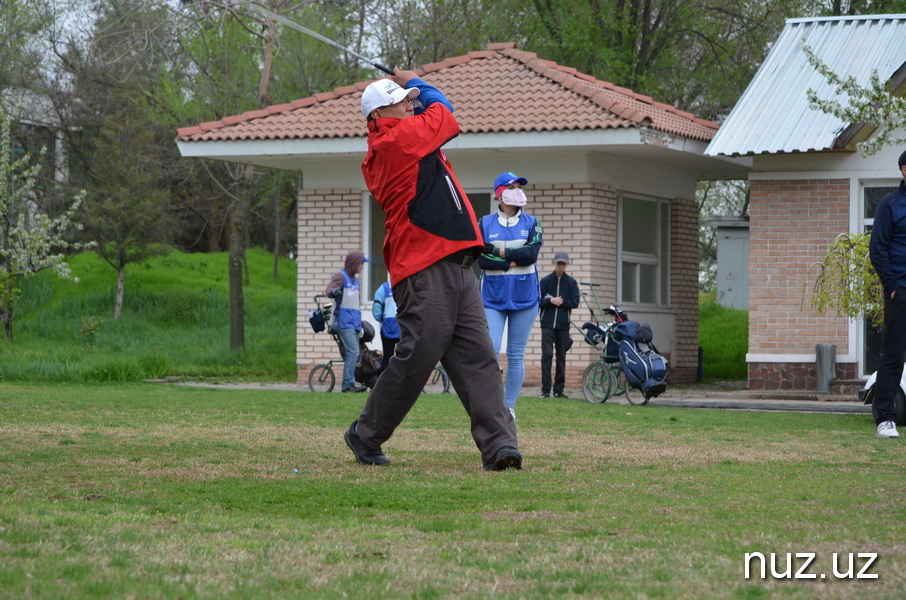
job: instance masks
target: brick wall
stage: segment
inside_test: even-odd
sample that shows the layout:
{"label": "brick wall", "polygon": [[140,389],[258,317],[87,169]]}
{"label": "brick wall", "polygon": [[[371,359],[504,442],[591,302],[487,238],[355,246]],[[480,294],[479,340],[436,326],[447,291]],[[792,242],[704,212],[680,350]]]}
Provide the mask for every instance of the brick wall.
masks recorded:
{"label": "brick wall", "polygon": [[349,251],[362,248],[363,239],[362,224],[364,207],[362,191],[357,189],[335,189],[331,190],[302,190],[299,195],[298,210],[298,265],[297,349],[298,383],[307,385],[308,374],[312,366],[323,363],[330,359],[339,360],[339,351],[331,336],[324,332],[314,333],[308,323],[308,310],[314,307],[313,296],[322,293],[333,275],[343,267],[346,255]]}
{"label": "brick wall", "polygon": [[[598,282],[597,295],[604,306],[616,302],[618,191],[611,187],[589,183],[532,185],[527,189],[528,211],[542,221],[544,241],[538,264],[539,276],[543,277],[553,270],[553,257],[558,250],[567,250],[572,261],[568,271],[578,282]],[[299,294],[297,344],[298,382],[305,385],[311,366],[339,357],[336,346],[326,333],[315,334],[308,325],[308,310],[313,307],[312,296],[322,292],[330,278],[342,265],[346,252],[362,245],[363,196],[360,189],[304,190],[299,195],[298,241],[299,249],[298,276]],[[671,360],[671,383],[694,382],[697,364],[698,264],[698,213],[694,201],[674,200],[671,213],[671,309],[678,314],[676,343]],[[583,371],[600,353],[582,342],[581,333],[574,329],[571,333],[575,343],[567,358],[567,388],[580,389]],[[525,386],[540,390],[540,328],[536,320],[527,349]],[[580,325],[589,319],[589,312],[584,303],[573,314],[573,321]],[[505,368],[505,352],[501,351],[501,363]]]}
{"label": "brick wall", "polygon": [[[617,189],[595,184],[532,185],[526,189],[529,200],[528,211],[541,221],[544,230],[543,237],[544,243],[539,256],[538,265],[539,277],[543,277],[553,271],[553,258],[556,252],[562,250],[568,252],[571,262],[567,272],[579,282],[592,282],[602,284],[597,290],[600,300],[605,306],[616,301],[617,211]],[[567,354],[567,388],[580,388],[582,375],[586,366],[595,360],[599,353],[583,342],[581,334],[574,328],[571,333],[574,343],[572,350]],[[524,385],[540,390],[541,377],[540,360],[540,327],[537,320],[529,341],[525,359],[526,373]],[[584,303],[572,313],[572,320],[580,326],[589,319],[589,312]],[[587,286],[580,286],[580,291],[589,292]],[[506,364],[501,351],[501,364]]]}
{"label": "brick wall", "polygon": [[[836,344],[838,355],[850,352],[846,320],[831,313],[819,314],[811,308],[808,295],[816,275],[815,265],[824,257],[829,246],[840,233],[849,231],[849,180],[844,179],[752,181],[750,190],[749,331],[749,354],[814,354],[816,344]],[[749,363],[749,388],[754,389],[807,389],[815,387],[814,364],[802,363]],[[840,373],[854,371],[854,366],[837,365]]]}
{"label": "brick wall", "polygon": [[676,335],[673,356],[670,357],[670,383],[691,383],[696,381],[698,361],[698,319],[699,297],[698,283],[699,263],[699,216],[697,204],[692,200],[674,199],[671,204],[671,259],[670,272],[671,286],[670,307],[676,315]]}

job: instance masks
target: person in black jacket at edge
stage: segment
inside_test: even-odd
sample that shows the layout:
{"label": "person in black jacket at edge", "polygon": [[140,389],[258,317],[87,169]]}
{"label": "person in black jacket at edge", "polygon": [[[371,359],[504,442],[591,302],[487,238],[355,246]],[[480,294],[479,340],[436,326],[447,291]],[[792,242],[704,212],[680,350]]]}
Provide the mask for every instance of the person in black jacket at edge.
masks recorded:
{"label": "person in black jacket at edge", "polygon": [[568,254],[564,250],[556,253],[554,260],[555,270],[540,281],[541,306],[540,321],[542,336],[541,341],[542,397],[549,397],[551,392],[551,365],[554,352],[556,353],[556,365],[552,396],[566,398],[564,393],[566,353],[569,345],[570,311],[579,306],[580,294],[577,281],[565,272],[570,262]]}
{"label": "person in black jacket at edge", "polygon": [[872,227],[869,253],[871,262],[882,284],[884,295],[884,327],[873,402],[875,406],[877,438],[899,438],[896,426],[896,402],[904,366],[904,353],[906,349],[906,151],[898,158],[898,168],[903,179],[897,189],[883,198],[878,205]]}

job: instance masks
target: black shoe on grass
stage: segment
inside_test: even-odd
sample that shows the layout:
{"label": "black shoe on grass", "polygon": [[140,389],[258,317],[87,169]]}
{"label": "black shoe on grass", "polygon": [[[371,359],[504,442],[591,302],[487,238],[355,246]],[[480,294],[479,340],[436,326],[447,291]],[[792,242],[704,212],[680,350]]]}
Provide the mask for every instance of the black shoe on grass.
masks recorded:
{"label": "black shoe on grass", "polygon": [[376,466],[385,465],[390,463],[389,459],[383,454],[380,448],[373,449],[365,445],[358,436],[356,428],[358,420],[355,420],[344,434],[344,439],[347,445],[353,452],[358,463],[365,465]]}
{"label": "black shoe on grass", "polygon": [[521,470],[522,466],[522,454],[515,448],[507,446],[498,450],[492,462],[484,465],[484,469],[488,471],[502,471],[507,469],[511,469]]}

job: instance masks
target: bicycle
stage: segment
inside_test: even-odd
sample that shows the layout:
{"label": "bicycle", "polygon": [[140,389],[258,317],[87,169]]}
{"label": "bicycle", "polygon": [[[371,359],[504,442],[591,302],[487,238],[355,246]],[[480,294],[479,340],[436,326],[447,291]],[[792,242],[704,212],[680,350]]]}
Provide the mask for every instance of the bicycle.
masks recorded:
{"label": "bicycle", "polygon": [[426,394],[445,394],[449,393],[450,382],[447,373],[441,364],[437,364],[434,368],[422,392]]}
{"label": "bicycle", "polygon": [[[592,321],[586,323],[580,328],[571,322],[573,326],[583,333],[583,339],[592,346],[603,344],[600,357],[585,369],[582,378],[582,386],[583,396],[587,402],[601,404],[613,396],[624,396],[629,403],[635,405],[645,405],[649,400],[629,384],[619,362],[619,343],[614,336],[614,328],[618,324],[628,320],[628,315],[619,307],[613,304],[603,309],[594,290],[601,284],[581,283],[590,288],[596,305],[606,324],[601,326],[587,298],[587,293],[583,293],[583,299],[589,309]],[[612,317],[611,321],[606,320],[607,316]]]}
{"label": "bicycle", "polygon": [[[345,347],[338,333],[329,325],[331,310],[330,305],[321,305],[318,299],[326,297],[320,294],[313,297],[317,308],[310,312],[314,315],[320,315],[311,323],[316,332],[322,331],[326,328],[327,332],[331,335],[338,347],[340,355],[340,361],[332,359],[325,363],[314,366],[309,374],[308,381],[309,389],[314,392],[327,393],[331,392],[335,385],[337,377],[333,369],[334,363],[345,364]],[[360,359],[356,367],[356,377],[365,380],[360,382],[367,388],[373,388],[379,374],[382,361],[379,352],[371,352],[366,344],[374,338],[374,328],[370,323],[362,322],[363,332],[359,339]]]}
{"label": "bicycle", "polygon": [[[336,375],[333,369],[335,362],[343,366],[345,354],[345,349],[339,337],[329,326],[327,330],[337,344],[340,351],[341,359],[337,360],[332,359],[325,363],[314,366],[308,375],[308,385],[310,390],[314,392],[328,393],[332,391],[336,382]],[[422,393],[433,394],[449,393],[450,382],[447,374],[442,365],[438,364],[434,368],[424,388]],[[318,300],[326,296],[320,295],[314,297],[317,311],[321,311],[324,322],[329,321],[331,310],[329,305],[321,306]]]}

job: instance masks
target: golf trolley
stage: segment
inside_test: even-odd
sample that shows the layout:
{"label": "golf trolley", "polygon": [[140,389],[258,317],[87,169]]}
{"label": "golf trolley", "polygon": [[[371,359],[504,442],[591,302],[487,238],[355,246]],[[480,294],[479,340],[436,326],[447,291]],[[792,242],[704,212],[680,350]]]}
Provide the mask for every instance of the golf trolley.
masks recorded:
{"label": "golf trolley", "polygon": [[[314,330],[318,332],[326,330],[331,336],[339,349],[340,360],[330,360],[326,363],[314,366],[309,374],[308,383],[310,390],[314,392],[331,392],[335,386],[336,378],[333,368],[334,363],[339,363],[341,373],[345,359],[345,347],[338,333],[329,324],[332,311],[332,307],[330,303],[322,305],[319,300],[325,295],[315,295],[314,300],[316,308],[310,312],[310,322]],[[359,338],[359,359],[356,366],[356,380],[369,389],[374,386],[381,372],[381,357],[380,352],[370,350],[366,344],[374,338],[374,328],[370,323],[362,322],[363,334]]]}
{"label": "golf trolley", "polygon": [[[329,324],[332,311],[332,303],[322,305],[320,300],[324,295],[314,295],[315,309],[309,311],[309,320],[315,332],[327,331],[331,335],[338,347],[340,354],[340,360],[331,359],[327,362],[313,367],[309,374],[308,384],[310,391],[327,393],[333,390],[337,377],[333,369],[334,363],[338,364],[341,374],[345,360],[345,347],[339,335]],[[369,389],[373,388],[386,365],[384,361],[389,359],[382,356],[381,352],[368,349],[366,344],[374,339],[375,332],[373,326],[368,321],[363,321],[363,334],[359,339],[360,351],[356,371],[356,380]],[[450,380],[442,365],[438,364],[434,368],[424,388],[422,393],[434,394],[449,393]]]}
{"label": "golf trolley", "polygon": [[583,340],[590,345],[601,350],[601,355],[585,369],[582,378],[582,389],[584,398],[591,403],[602,403],[613,396],[624,396],[630,404],[639,405],[646,404],[649,400],[641,392],[631,386],[619,362],[619,343],[614,334],[614,328],[620,323],[628,321],[628,316],[619,306],[611,305],[605,308],[600,304],[595,290],[600,284],[582,282],[581,285],[590,287],[598,312],[597,315],[588,300],[588,294],[583,292],[582,297],[590,313],[590,320],[580,327],[570,320],[570,324],[583,334]]}

